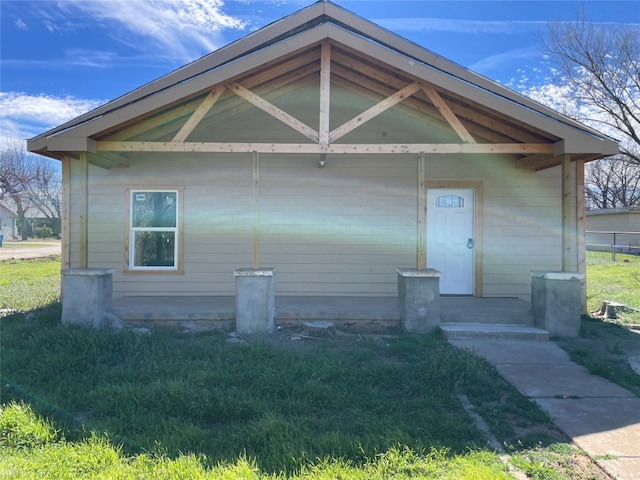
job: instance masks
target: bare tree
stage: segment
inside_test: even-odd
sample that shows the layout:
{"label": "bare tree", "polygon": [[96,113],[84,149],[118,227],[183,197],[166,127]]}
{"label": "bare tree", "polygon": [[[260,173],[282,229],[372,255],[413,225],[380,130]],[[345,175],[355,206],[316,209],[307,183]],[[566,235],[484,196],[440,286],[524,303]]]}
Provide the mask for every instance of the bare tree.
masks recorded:
{"label": "bare tree", "polygon": [[61,218],[61,180],[59,170],[47,159],[35,156],[28,153],[24,142],[16,139],[7,140],[0,151],[0,201],[11,202],[16,210],[18,226],[23,240],[26,240],[29,232],[29,225],[26,216],[29,211],[36,211],[46,218],[57,219]]}
{"label": "bare tree", "polygon": [[24,148],[18,140],[10,140],[1,151],[0,156],[0,200],[5,200],[10,199],[14,204],[16,208],[18,227],[22,235],[23,240],[27,240],[27,230],[26,213],[28,209],[26,202],[26,196],[30,188],[31,176],[31,165],[27,156]]}
{"label": "bare tree", "polygon": [[605,133],[619,142],[621,151],[620,155],[587,164],[585,176],[585,193],[588,209],[615,208],[640,205],[639,177],[640,173],[640,29],[636,26],[615,26],[588,22],[586,10],[578,11],[574,22],[549,22],[546,33],[540,37],[544,50],[555,69],[550,83],[541,87],[523,86],[527,93],[535,99]]}
{"label": "bare tree", "polygon": [[616,156],[598,160],[589,164],[585,176],[585,189],[586,205],[588,210],[628,207],[640,204],[640,169],[637,165]]}
{"label": "bare tree", "polygon": [[13,198],[16,195],[22,195],[28,188],[30,180],[30,168],[26,159],[25,149],[21,147],[19,140],[9,140],[0,151],[0,201]]}
{"label": "bare tree", "polygon": [[585,10],[577,14],[575,21],[569,23],[553,22],[549,24],[546,34],[542,39],[543,46],[551,61],[559,67],[560,73],[558,77],[568,88],[577,108],[572,112],[572,116],[610,135],[620,141],[622,155],[629,161],[640,165],[640,29],[636,26],[615,26],[589,22]]}
{"label": "bare tree", "polygon": [[61,173],[59,168],[55,165],[53,160],[41,158],[31,164],[31,178],[30,187],[27,194],[27,198],[30,205],[37,209],[45,217],[51,219],[57,219],[61,218],[61,208],[62,188]]}

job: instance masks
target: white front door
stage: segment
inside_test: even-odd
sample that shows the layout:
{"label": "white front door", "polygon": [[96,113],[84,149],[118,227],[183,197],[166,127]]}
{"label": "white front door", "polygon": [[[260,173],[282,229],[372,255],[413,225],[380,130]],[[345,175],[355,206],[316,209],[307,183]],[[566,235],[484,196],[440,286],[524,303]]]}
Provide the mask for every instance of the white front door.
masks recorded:
{"label": "white front door", "polygon": [[440,294],[470,295],[474,294],[475,234],[475,223],[474,189],[438,189],[427,189],[426,235],[427,267],[436,269],[441,272],[440,285]]}

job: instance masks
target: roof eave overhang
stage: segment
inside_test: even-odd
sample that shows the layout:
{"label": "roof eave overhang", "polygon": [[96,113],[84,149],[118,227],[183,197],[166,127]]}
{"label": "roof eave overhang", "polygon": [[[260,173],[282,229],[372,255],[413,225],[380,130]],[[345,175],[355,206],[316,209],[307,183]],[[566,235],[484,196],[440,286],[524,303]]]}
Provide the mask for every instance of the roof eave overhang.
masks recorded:
{"label": "roof eave overhang", "polygon": [[591,155],[598,156],[591,160],[616,155],[620,153],[618,144],[609,138],[603,137],[598,138],[593,136],[584,135],[578,138],[570,138],[562,140],[554,144],[554,155],[558,156],[566,154],[575,155]]}

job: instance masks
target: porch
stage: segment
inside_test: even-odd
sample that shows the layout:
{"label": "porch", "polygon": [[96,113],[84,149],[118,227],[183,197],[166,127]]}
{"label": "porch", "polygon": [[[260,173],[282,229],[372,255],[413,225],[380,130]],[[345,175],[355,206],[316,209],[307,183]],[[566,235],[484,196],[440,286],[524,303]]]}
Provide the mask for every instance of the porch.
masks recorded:
{"label": "porch", "polygon": [[[275,327],[294,327],[311,320],[324,320],[333,322],[339,330],[374,332],[397,330],[401,328],[401,310],[398,297],[336,297],[314,296],[277,296],[275,303]],[[170,327],[193,331],[203,331],[219,329],[234,329],[236,314],[236,301],[234,296],[184,296],[178,297],[133,296],[113,299],[111,311],[126,324],[138,327]],[[518,298],[494,298],[452,297],[442,296],[440,300],[440,327],[448,337],[464,338],[468,336],[483,336],[519,338],[525,337],[540,340],[547,340],[549,332],[534,326],[531,304]]]}

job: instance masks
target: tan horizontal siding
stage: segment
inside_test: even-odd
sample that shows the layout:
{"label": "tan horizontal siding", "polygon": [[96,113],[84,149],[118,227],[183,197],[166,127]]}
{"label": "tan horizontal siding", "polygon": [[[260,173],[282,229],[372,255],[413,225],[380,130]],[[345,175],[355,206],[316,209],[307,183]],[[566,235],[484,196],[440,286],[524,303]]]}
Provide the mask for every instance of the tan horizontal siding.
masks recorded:
{"label": "tan horizontal siding", "polygon": [[276,267],[276,290],[279,295],[316,294],[333,295],[372,294],[395,295],[397,291],[396,268],[408,264],[415,267],[417,221],[416,198],[416,157],[393,158],[385,157],[328,157],[326,167],[321,169],[314,163],[301,168],[296,158],[267,158],[261,165],[261,260],[263,264]]}
{"label": "tan horizontal siding", "polygon": [[[131,167],[105,170],[90,166],[89,207],[89,266],[115,268],[114,295],[234,295],[233,269],[253,266],[253,214],[252,155],[187,154],[131,155]],[[328,156],[325,169],[318,168],[318,156],[289,156],[261,155],[260,203],[261,265],[276,268],[276,288],[279,295],[397,295],[397,267],[415,267],[417,240],[417,160],[415,155],[364,156]],[[482,211],[483,250],[482,255],[484,295],[529,297],[531,269],[559,269],[562,263],[560,234],[562,221],[560,186],[557,169],[535,172],[516,169],[510,159],[489,155],[467,158],[460,156],[427,156],[425,174],[426,182],[482,181],[484,196]],[[124,275],[125,255],[127,187],[183,186],[183,275]],[[76,267],[79,253],[78,161],[71,161],[71,201],[70,252],[71,265]],[[373,123],[365,135],[374,135]]]}

